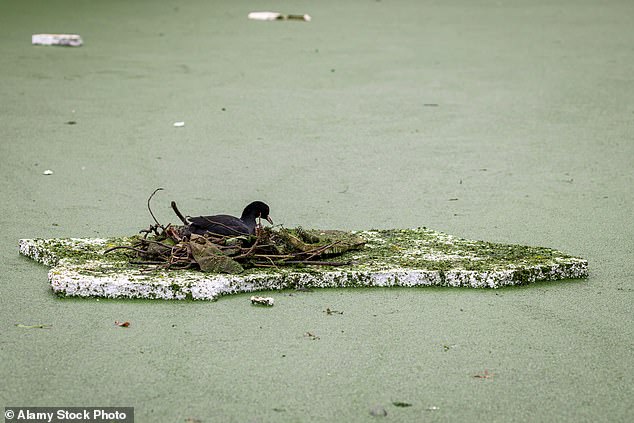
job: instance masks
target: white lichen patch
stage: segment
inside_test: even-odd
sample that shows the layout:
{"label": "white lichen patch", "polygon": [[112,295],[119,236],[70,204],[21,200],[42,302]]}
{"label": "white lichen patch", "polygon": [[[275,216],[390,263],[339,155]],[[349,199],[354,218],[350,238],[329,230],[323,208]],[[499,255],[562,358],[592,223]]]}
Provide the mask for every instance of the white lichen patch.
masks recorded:
{"label": "white lichen patch", "polygon": [[365,249],[349,251],[337,257],[336,261],[350,261],[348,266],[286,266],[275,268],[251,268],[238,275],[204,273],[194,269],[176,270],[144,267],[130,263],[130,259],[123,250],[104,255],[105,250],[114,246],[132,244],[135,238],[81,239],[24,239],[19,242],[20,253],[51,267],[48,278],[54,291],[60,295],[90,297],[180,299],[212,299],[229,294],[302,287],[310,288],[333,287],[447,286],[453,287],[494,288],[551,280],[581,278],[588,276],[588,264],[586,260],[547,248],[500,244],[466,240],[424,228],[401,230],[375,230],[354,232],[366,241]]}

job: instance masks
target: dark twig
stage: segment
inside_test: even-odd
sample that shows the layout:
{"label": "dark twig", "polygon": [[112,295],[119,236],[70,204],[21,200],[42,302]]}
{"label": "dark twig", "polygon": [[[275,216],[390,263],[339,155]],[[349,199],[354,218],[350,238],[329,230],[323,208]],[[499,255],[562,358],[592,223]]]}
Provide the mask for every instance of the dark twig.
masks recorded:
{"label": "dark twig", "polygon": [[150,196],[147,201],[147,207],[148,209],[150,214],[155,222],[159,227],[163,227],[158,221],[154,215],[152,211],[150,206],[150,202],[153,197],[158,191],[163,190],[163,188],[157,188]]}
{"label": "dark twig", "polygon": [[112,251],[120,249],[124,249],[134,251],[143,255],[147,254],[147,251],[137,248],[130,246],[115,246],[104,251],[104,255]]}
{"label": "dark twig", "polygon": [[273,258],[278,259],[283,259],[294,258],[297,256],[289,254],[282,255],[284,254],[253,254],[252,257],[259,258],[264,258],[269,259]]}
{"label": "dark twig", "polygon": [[235,257],[234,256],[234,260],[241,259],[249,256],[255,249],[258,245],[258,241],[256,238],[256,240],[254,243],[246,252]]}
{"label": "dark twig", "polygon": [[278,267],[276,263],[275,263],[271,257],[266,257],[270,262],[272,265],[272,266],[277,268]]}
{"label": "dark twig", "polygon": [[[170,249],[174,246],[172,245],[165,244],[161,242],[148,239],[144,239],[143,242],[146,243],[150,243],[158,245],[167,248],[165,249]],[[141,242],[140,244],[142,244]]]}
{"label": "dark twig", "polygon": [[300,251],[293,253],[292,254],[293,257],[298,257],[307,255],[308,257],[305,258],[305,260],[309,260],[316,256],[320,255],[321,254],[326,250],[338,244],[339,242],[340,241],[336,241],[329,244],[320,246],[313,249],[311,249],[307,251]]}

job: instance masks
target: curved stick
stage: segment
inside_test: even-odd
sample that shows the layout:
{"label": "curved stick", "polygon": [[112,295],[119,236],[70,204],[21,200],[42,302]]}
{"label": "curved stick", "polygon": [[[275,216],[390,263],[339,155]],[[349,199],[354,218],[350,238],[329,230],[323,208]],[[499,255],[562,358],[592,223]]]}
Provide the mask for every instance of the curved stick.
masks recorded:
{"label": "curved stick", "polygon": [[113,247],[103,251],[103,254],[106,254],[116,250],[123,249],[134,251],[141,254],[145,254],[148,253],[144,250],[133,247],[127,246],[117,246]]}
{"label": "curved stick", "polygon": [[150,206],[150,202],[153,197],[158,191],[163,190],[163,188],[157,188],[149,197],[147,201],[147,207],[149,211],[150,214],[154,220],[156,224],[160,227],[162,227],[162,226],[158,221],[154,215],[152,211]]}

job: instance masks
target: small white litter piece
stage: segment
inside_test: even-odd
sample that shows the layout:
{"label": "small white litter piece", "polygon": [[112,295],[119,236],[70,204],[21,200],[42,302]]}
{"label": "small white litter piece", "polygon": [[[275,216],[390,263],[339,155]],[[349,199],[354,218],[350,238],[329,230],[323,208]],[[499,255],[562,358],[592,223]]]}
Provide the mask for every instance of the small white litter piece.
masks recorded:
{"label": "small white litter piece", "polygon": [[83,41],[80,35],[74,34],[32,34],[32,45],[61,46],[78,47],[82,45]]}
{"label": "small white litter piece", "polygon": [[277,12],[265,11],[261,11],[257,12],[250,12],[248,15],[248,19],[264,21],[285,20],[294,20],[310,22],[312,19],[310,15],[306,14],[301,15],[289,14],[285,14]]}
{"label": "small white litter piece", "polygon": [[54,172],[52,170],[48,169],[44,171],[43,174],[44,175],[52,175]]}
{"label": "small white litter piece", "polygon": [[274,304],[274,298],[270,297],[252,296],[250,298],[251,303],[254,305],[273,306]]}
{"label": "small white litter piece", "polygon": [[183,127],[185,126],[185,122],[181,121],[177,122],[176,122],[172,125],[175,127]]}

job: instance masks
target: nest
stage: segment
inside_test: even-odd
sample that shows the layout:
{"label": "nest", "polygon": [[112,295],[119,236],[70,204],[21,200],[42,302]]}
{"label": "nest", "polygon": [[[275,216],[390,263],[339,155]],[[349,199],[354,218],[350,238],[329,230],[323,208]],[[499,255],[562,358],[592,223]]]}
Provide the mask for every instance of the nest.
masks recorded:
{"label": "nest", "polygon": [[[362,249],[365,243],[364,239],[348,232],[307,230],[300,227],[289,229],[281,227],[262,227],[259,223],[254,235],[231,236],[209,233],[202,235],[191,233],[187,225],[182,226],[162,225],[155,218],[150,207],[150,200],[157,190],[148,198],[148,210],[156,222],[147,229],[141,230],[136,242],[130,245],[115,246],[105,252],[123,249],[129,251],[130,263],[169,269],[199,269],[204,272],[238,274],[249,268],[260,267],[300,266],[305,265],[340,266],[351,264],[351,261],[337,261],[332,259],[348,251]],[[187,223],[173,201],[172,206],[177,216]]]}
{"label": "nest", "polygon": [[336,261],[332,259],[348,251],[362,249],[365,241],[359,237],[344,231],[326,231],[306,230],[300,227],[294,229],[261,227],[256,228],[256,234],[249,236],[226,236],[209,233],[204,235],[191,234],[186,226],[167,226],[153,225],[149,228],[140,232],[144,233],[131,245],[114,246],[105,252],[123,249],[130,251],[130,262],[134,264],[156,266],[169,269],[199,269],[204,272],[238,274],[249,268],[258,267],[275,267],[295,265],[345,266],[351,261]]}

